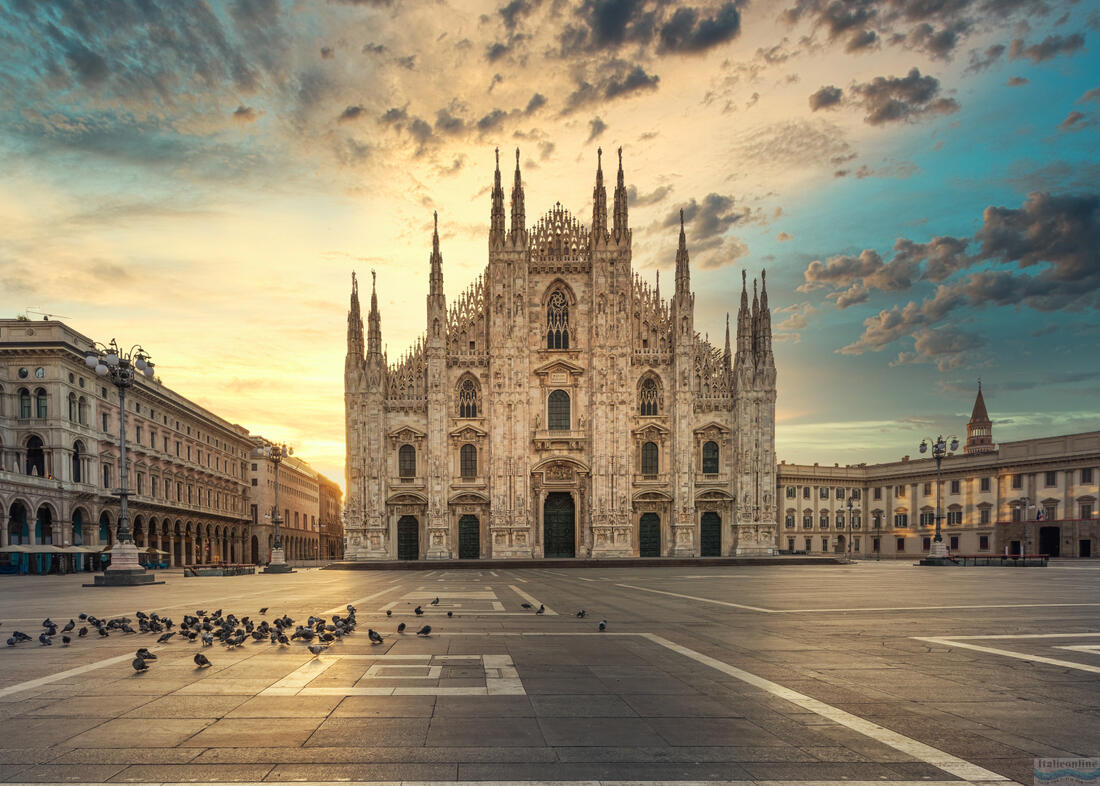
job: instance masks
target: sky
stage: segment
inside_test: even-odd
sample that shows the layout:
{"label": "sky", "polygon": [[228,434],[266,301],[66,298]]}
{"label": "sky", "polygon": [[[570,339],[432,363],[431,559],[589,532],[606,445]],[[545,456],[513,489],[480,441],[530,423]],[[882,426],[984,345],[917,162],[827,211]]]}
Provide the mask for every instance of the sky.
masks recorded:
{"label": "sky", "polygon": [[699,331],[720,342],[727,312],[736,310],[742,273],[767,270],[778,374],[777,456],[789,462],[854,463],[897,459],[938,433],[963,435],[980,377],[998,441],[1100,429],[1100,155],[1100,4],[1094,0],[737,0],[512,0],[508,3],[392,0],[187,2],[0,0],[0,315],[54,315],[96,340],[144,345],[167,386],[256,433],[289,443],[319,470],[343,483],[343,374],[350,273],[376,271],[384,342],[392,362],[423,332],[433,211],[438,211],[446,295],[459,297],[486,265],[494,150],[500,147],[506,183],[519,148],[529,225],[558,201],[587,225],[598,150],[623,150],[636,272],[651,283],[663,272],[670,294],[680,211],[684,210]]}

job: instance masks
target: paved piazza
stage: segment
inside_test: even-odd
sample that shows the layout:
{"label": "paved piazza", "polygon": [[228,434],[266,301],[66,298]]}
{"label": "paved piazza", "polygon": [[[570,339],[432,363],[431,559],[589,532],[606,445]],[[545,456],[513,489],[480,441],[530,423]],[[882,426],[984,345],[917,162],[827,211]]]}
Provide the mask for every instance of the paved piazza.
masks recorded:
{"label": "paved piazza", "polygon": [[[169,571],[164,585],[135,589],[81,589],[82,576],[0,577],[0,634],[21,630],[37,638],[46,615],[61,625],[82,611],[104,618],[154,611],[171,617],[218,608],[257,620],[260,607],[303,623],[311,615],[342,613],[347,602],[358,608],[359,629],[315,658],[301,642],[204,648],[214,666],[200,671],[191,660],[199,646],[176,637],[158,646],[152,634],[94,636],[46,647],[36,640],[0,650],[0,779],[10,782],[505,781],[659,781],[1032,782],[1033,758],[1096,755],[1100,750],[1100,568],[1078,563],[1039,569],[927,569],[901,563],[865,563],[849,566],[376,571],[303,570],[291,575],[185,579]],[[129,662],[140,645],[158,655],[146,673],[134,673]],[[366,628],[382,632],[384,644],[371,645]],[[424,623],[432,625],[430,638],[412,634]]]}

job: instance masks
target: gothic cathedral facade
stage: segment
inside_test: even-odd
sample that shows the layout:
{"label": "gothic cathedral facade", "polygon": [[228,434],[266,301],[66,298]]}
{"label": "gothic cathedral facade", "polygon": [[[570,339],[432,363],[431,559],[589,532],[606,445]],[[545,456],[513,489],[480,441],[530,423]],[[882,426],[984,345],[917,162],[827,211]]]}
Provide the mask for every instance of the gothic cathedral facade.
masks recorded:
{"label": "gothic cathedral facade", "polygon": [[697,334],[682,213],[673,296],[667,301],[633,272],[621,149],[610,226],[601,165],[597,167],[591,226],[585,227],[558,204],[528,228],[518,155],[507,226],[499,160],[494,178],[486,271],[449,308],[443,293],[443,268],[437,227],[432,239],[426,333],[394,364],[385,357],[374,281],[365,333],[354,276],[348,322],[345,377],[347,498],[345,508],[346,560],[680,557],[761,554],[773,551],[776,533],[774,422],[776,379],[766,285],[749,300],[744,279],[732,348],[727,314],[724,350]]}

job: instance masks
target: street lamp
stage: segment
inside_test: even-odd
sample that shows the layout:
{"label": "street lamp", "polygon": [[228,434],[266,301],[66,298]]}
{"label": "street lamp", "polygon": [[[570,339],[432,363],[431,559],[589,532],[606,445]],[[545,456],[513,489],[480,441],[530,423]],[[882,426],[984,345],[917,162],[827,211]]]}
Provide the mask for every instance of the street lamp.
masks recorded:
{"label": "street lamp", "polygon": [[283,444],[272,445],[266,442],[262,447],[258,447],[253,451],[254,455],[272,462],[274,469],[274,505],[271,517],[274,528],[273,547],[270,562],[264,569],[263,573],[288,573],[293,571],[285,560],[285,553],[281,542],[280,526],[282,519],[279,506],[279,468],[282,461],[293,454],[293,448]]}
{"label": "street lamp", "polygon": [[100,377],[105,377],[118,388],[119,400],[119,465],[120,487],[112,492],[120,498],[120,513],[118,522],[116,543],[111,552],[111,562],[102,575],[96,575],[94,586],[144,585],[155,583],[155,576],[143,568],[139,561],[138,550],[133,541],[128,512],[128,477],[126,451],[126,411],[125,398],[126,390],[134,385],[136,376],[142,374],[149,378],[154,377],[154,366],[147,352],[139,345],[135,345],[127,352],[122,351],[113,338],[107,346],[96,342],[85,358],[86,365]]}
{"label": "street lamp", "polygon": [[847,557],[849,562],[851,562],[852,546],[853,520],[853,503],[854,497],[850,494],[846,501],[847,513],[848,534],[847,543]]}
{"label": "street lamp", "polygon": [[[937,507],[935,521],[935,533],[930,551],[930,559],[944,559],[947,555],[946,548],[943,544],[941,528],[942,494],[942,462],[948,452],[947,440],[941,435],[935,440],[928,439],[922,440],[919,449],[922,454],[927,452],[930,446],[932,451],[932,457],[936,460],[937,476]],[[952,452],[958,449],[958,440],[956,436],[950,436],[950,448]]]}

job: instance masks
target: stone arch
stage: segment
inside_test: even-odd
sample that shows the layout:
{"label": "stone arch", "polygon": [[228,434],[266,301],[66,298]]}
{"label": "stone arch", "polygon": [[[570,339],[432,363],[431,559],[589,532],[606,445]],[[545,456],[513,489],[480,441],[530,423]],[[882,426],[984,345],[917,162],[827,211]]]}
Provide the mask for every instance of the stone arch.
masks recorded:
{"label": "stone arch", "polygon": [[481,384],[477,377],[469,372],[462,374],[456,384],[456,415],[460,418],[477,418],[483,414]]}
{"label": "stone arch", "polygon": [[646,371],[639,379],[637,388],[638,396],[638,412],[640,416],[647,417],[660,415],[664,412],[663,399],[663,384],[660,376],[656,372]]}

